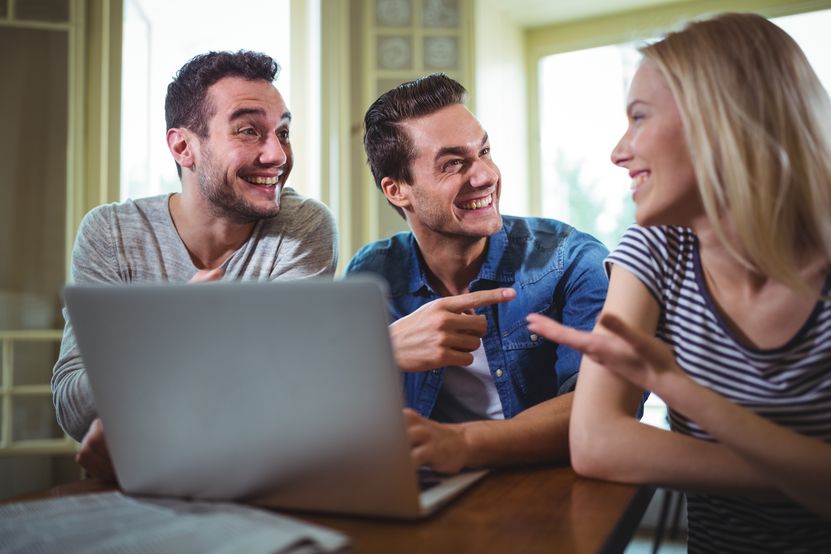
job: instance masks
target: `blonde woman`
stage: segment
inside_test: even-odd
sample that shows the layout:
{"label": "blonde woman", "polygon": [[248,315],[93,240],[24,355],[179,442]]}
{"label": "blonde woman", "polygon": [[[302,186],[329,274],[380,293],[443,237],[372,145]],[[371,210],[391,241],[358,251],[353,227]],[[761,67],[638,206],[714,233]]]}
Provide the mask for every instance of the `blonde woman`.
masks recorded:
{"label": "blonde woman", "polygon": [[[729,14],[695,23],[641,50],[644,58],[632,82],[627,109],[629,128],[612,153],[612,161],[630,173],[637,221],[607,260],[611,275],[608,297],[594,333],[578,332],[537,314],[529,316],[529,330],[584,352],[570,427],[571,460],[577,472],[590,477],[633,483],[652,483],[688,492],[689,552],[831,552],[831,153],[831,101],[799,48],[786,33],[760,16]],[[663,431],[632,419],[642,391],[650,390],[668,403],[673,432]]]}

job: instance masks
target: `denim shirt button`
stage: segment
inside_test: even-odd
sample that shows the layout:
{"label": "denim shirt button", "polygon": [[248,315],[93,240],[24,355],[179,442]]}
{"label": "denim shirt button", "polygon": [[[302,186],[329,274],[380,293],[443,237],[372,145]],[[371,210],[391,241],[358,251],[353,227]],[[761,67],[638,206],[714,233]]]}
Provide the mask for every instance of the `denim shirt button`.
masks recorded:
{"label": "denim shirt button", "polygon": [[534,334],[531,334],[530,336],[530,340],[533,342],[536,342],[538,339],[539,338],[538,335]]}
{"label": "denim shirt button", "polygon": [[503,373],[503,369],[499,368],[494,372],[497,378],[502,377]]}
{"label": "denim shirt button", "polygon": [[432,368],[431,373],[436,374],[438,374],[440,370],[436,368],[437,369],[433,369]]}

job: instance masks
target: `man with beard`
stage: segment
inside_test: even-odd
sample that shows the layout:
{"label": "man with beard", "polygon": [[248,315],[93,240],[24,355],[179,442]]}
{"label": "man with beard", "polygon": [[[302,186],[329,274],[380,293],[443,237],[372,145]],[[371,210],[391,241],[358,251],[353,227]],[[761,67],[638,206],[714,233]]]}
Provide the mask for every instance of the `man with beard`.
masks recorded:
{"label": "man with beard", "polygon": [[[337,261],[335,224],[328,208],[316,201],[304,198],[284,185],[293,166],[289,130],[291,116],[279,91],[272,84],[281,67],[270,57],[259,53],[242,51],[234,53],[214,51],[194,58],[182,67],[168,87],[165,105],[168,147],[175,161],[182,185],[182,192],[97,207],[83,218],[73,250],[71,279],[76,283],[198,282],[216,280],[271,280],[333,275]],[[53,399],[59,425],[82,444],[76,459],[90,474],[107,479],[114,478],[104,435],[71,324],[68,320],[52,380]]]}
{"label": "man with beard", "polygon": [[403,84],[381,96],[366,112],[364,144],[375,182],[390,204],[406,219],[411,231],[365,246],[350,262],[347,273],[372,272],[388,280],[390,290],[391,332],[397,364],[403,372],[406,412],[413,462],[449,474],[466,467],[568,461],[568,423],[580,354],[568,347],[546,341],[529,332],[524,318],[530,313],[542,313],[580,329],[591,330],[605,299],[607,279],[601,263],[608,252],[596,239],[561,222],[547,219],[501,216],[498,207],[502,184],[499,170],[492,158],[488,135],[463,103],[467,93],[462,85],[441,73]]}

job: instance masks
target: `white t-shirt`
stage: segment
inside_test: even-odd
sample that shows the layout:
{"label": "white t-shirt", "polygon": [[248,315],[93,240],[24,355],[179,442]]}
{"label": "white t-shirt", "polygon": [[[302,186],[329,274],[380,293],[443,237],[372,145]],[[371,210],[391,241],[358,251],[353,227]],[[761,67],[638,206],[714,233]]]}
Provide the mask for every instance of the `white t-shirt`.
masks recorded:
{"label": "white t-shirt", "polygon": [[458,366],[449,366],[445,368],[442,385],[431,418],[441,422],[454,423],[474,420],[493,419],[504,419],[501,402],[491,375],[484,347],[480,342],[479,348],[473,352],[474,360],[472,364],[466,367]]}

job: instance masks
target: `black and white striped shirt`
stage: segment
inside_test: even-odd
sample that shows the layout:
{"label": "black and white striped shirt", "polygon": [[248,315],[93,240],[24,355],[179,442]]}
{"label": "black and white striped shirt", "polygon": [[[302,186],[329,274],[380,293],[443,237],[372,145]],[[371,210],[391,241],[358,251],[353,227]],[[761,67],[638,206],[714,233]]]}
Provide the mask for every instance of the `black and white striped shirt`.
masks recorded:
{"label": "black and white striped shirt", "polygon": [[[831,275],[826,281],[823,296],[801,329],[783,346],[773,349],[759,349],[746,346],[736,337],[719,313],[705,285],[696,236],[689,229],[677,227],[634,227],[627,231],[619,246],[606,260],[629,269],[645,286],[662,307],[656,335],[672,347],[679,366],[695,380],[754,412],[794,431],[831,442],[831,302],[827,298],[831,289]],[[688,494],[689,552],[831,552],[831,523],[791,502],[761,502],[737,496]],[[714,440],[709,434],[680,414],[670,411],[671,428],[675,431],[704,440]]]}

